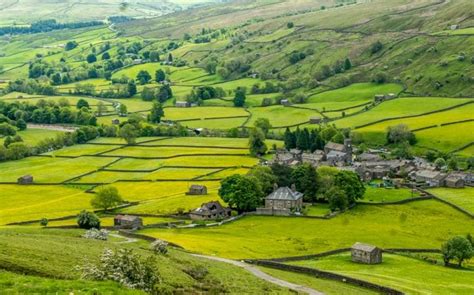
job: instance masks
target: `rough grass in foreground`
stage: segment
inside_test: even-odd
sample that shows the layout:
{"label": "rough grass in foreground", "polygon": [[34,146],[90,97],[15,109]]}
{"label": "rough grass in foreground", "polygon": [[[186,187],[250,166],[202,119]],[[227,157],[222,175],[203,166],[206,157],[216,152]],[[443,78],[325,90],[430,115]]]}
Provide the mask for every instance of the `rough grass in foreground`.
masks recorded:
{"label": "rough grass in foreground", "polygon": [[[108,241],[89,240],[79,237],[85,230],[47,230],[19,228],[0,229],[0,267],[8,271],[17,272],[30,275],[38,275],[50,278],[77,280],[80,274],[73,267],[88,262],[97,262],[104,248],[114,249],[123,248],[130,248],[143,257],[153,256],[156,260],[156,268],[159,272],[162,279],[161,287],[165,290],[174,290],[181,289],[185,293],[198,293],[208,288],[210,292],[239,294],[246,293],[259,294],[268,293],[289,294],[289,291],[259,279],[243,269],[223,263],[193,257],[186,253],[172,249],[165,255],[155,255],[149,250],[149,244],[141,240],[134,243],[121,243],[125,239],[113,238]],[[195,278],[188,274],[191,269],[197,267],[205,268],[209,272],[203,279]]]}

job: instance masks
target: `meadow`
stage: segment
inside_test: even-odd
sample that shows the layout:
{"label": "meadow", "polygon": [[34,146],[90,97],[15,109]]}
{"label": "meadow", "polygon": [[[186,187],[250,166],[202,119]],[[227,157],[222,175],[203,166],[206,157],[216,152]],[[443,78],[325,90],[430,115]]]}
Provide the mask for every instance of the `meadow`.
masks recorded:
{"label": "meadow", "polygon": [[467,187],[462,189],[440,188],[430,189],[429,192],[438,197],[446,201],[454,204],[466,210],[472,214],[474,214],[474,188],[470,187]]}
{"label": "meadow", "polygon": [[[470,218],[446,205],[434,200],[429,200],[401,205],[360,205],[345,213],[328,220],[299,218],[288,218],[257,216],[249,216],[232,223],[212,228],[184,229],[171,229],[167,230],[151,229],[142,230],[141,233],[174,242],[189,250],[210,255],[240,259],[245,258],[260,258],[283,257],[310,254],[347,247],[358,241],[373,244],[383,248],[388,247],[439,248],[442,242],[449,237],[457,234],[464,235],[474,230],[473,225]],[[207,243],[201,243],[204,238]]]}
{"label": "meadow", "polygon": [[383,263],[376,265],[368,265],[351,262],[350,252],[317,259],[294,262],[290,262],[291,264],[313,268],[341,274],[379,284],[393,288],[409,294],[472,294],[474,287],[472,284],[473,275],[472,270],[449,268],[439,265],[434,265],[426,261],[404,256],[386,253],[383,254]]}
{"label": "meadow", "polygon": [[[259,159],[248,156],[247,139],[213,138],[196,137],[182,138],[152,137],[148,138],[138,138],[136,146],[126,146],[120,138],[99,138],[87,144],[70,146],[44,155],[26,158],[18,161],[0,163],[0,195],[8,195],[5,200],[5,205],[0,212],[0,224],[40,219],[44,217],[49,219],[78,214],[81,209],[91,209],[90,200],[93,195],[83,192],[95,185],[111,185],[117,188],[124,200],[131,202],[139,202],[139,204],[122,210],[129,213],[168,214],[194,209],[205,202],[220,199],[217,193],[219,180],[234,174],[245,174],[249,168],[257,164]],[[207,185],[210,193],[204,196],[186,196],[189,186],[195,183]],[[15,184],[18,178],[28,174],[32,175],[36,185],[24,186]],[[280,141],[271,141],[271,144],[282,145]]]}

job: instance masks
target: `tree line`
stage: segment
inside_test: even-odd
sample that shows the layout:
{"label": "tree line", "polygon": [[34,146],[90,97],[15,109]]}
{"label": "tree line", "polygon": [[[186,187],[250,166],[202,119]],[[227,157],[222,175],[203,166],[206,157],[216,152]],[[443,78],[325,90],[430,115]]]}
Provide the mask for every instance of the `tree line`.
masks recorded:
{"label": "tree line", "polygon": [[105,24],[101,21],[72,22],[70,23],[59,23],[53,19],[49,20],[43,20],[34,22],[29,26],[6,26],[0,27],[0,36],[6,35],[31,34],[51,31],[55,30],[70,29],[75,29],[96,26]]}

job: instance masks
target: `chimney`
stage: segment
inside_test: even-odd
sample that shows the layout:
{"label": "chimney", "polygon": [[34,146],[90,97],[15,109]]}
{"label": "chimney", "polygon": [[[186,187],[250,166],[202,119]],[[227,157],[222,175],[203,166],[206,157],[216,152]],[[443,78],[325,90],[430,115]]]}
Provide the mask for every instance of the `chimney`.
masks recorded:
{"label": "chimney", "polygon": [[291,186],[291,190],[294,192],[296,192],[296,185],[293,183]]}
{"label": "chimney", "polygon": [[273,185],[273,189],[275,192],[278,188],[278,185],[279,184],[275,183]]}

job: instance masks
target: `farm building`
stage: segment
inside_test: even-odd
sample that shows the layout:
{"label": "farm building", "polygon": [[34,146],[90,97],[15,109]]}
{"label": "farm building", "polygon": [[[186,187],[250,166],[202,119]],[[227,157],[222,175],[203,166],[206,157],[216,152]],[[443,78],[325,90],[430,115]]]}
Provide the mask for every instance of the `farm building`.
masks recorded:
{"label": "farm building", "polygon": [[368,264],[377,264],[382,263],[382,250],[379,248],[375,246],[370,245],[357,242],[351,248],[351,257],[353,262],[363,263]]}
{"label": "farm building", "polygon": [[191,104],[189,102],[185,101],[176,101],[175,106],[178,107],[183,108],[187,108],[191,106]]}
{"label": "farm building", "polygon": [[322,122],[322,118],[318,117],[311,117],[309,121],[310,124],[320,124]]}
{"label": "farm building", "polygon": [[23,185],[28,184],[32,184],[33,182],[33,176],[29,175],[24,175],[26,176],[19,177],[17,181],[18,184],[22,184]]}
{"label": "farm building", "polygon": [[112,119],[111,123],[113,124],[111,125],[119,125],[120,124],[120,120],[118,119]]}
{"label": "farm building", "polygon": [[286,106],[290,106],[291,104],[291,103],[288,99],[284,99],[280,101],[281,105]]}
{"label": "farm building", "polygon": [[443,186],[446,176],[445,174],[438,171],[426,170],[423,170],[415,172],[414,177],[416,182],[425,184],[430,187],[436,187]]}
{"label": "farm building", "polygon": [[465,181],[463,175],[453,174],[451,174],[447,176],[445,180],[445,185],[446,187],[455,188],[463,188],[465,185]]}
{"label": "farm building", "polygon": [[294,185],[291,187],[293,188],[283,187],[278,188],[276,185],[274,192],[267,196],[265,200],[265,208],[257,208],[257,213],[264,215],[290,215],[292,211],[299,212],[303,205],[303,194],[297,191],[296,190]]}
{"label": "farm building", "polygon": [[302,163],[309,164],[313,166],[317,166],[318,165],[325,159],[325,155],[323,151],[321,150],[317,150],[313,153],[310,153],[304,152],[301,157],[302,157]]}
{"label": "farm building", "polygon": [[210,201],[212,202],[205,203],[201,205],[202,206],[190,212],[190,218],[194,220],[210,220],[217,219],[226,218],[231,216],[231,211],[229,208],[225,208],[217,201]]}
{"label": "farm building", "polygon": [[207,195],[207,187],[203,185],[199,185],[195,184],[193,185],[191,185],[187,193],[185,194],[190,195]]}
{"label": "farm building", "polygon": [[114,226],[119,228],[122,229],[138,229],[142,227],[143,227],[143,222],[141,218],[137,216],[127,215],[116,215],[114,218]]}

